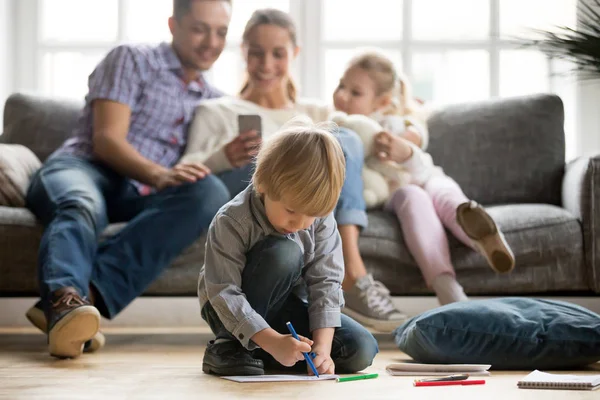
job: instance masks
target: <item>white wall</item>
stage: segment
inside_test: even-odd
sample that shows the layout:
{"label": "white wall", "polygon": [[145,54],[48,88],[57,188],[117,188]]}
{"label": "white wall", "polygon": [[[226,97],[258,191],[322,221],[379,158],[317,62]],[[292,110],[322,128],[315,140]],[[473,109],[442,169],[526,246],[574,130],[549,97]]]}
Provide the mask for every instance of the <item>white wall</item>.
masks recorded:
{"label": "white wall", "polygon": [[15,63],[14,40],[14,5],[16,0],[0,0],[0,105],[0,111],[0,133],[2,133],[2,124],[3,118],[2,116],[5,100],[14,91],[14,67]]}
{"label": "white wall", "polygon": [[[587,80],[578,81],[577,90],[577,131],[578,135],[577,146],[578,154],[584,156],[591,156],[600,154],[600,79],[591,81]],[[587,2],[595,8],[597,8],[594,2],[589,0],[582,0]],[[583,16],[579,15],[580,20]]]}
{"label": "white wall", "polygon": [[582,156],[592,156],[600,154],[600,81],[582,81],[578,83],[577,92],[578,102],[578,118],[577,122],[578,142],[578,154]]}

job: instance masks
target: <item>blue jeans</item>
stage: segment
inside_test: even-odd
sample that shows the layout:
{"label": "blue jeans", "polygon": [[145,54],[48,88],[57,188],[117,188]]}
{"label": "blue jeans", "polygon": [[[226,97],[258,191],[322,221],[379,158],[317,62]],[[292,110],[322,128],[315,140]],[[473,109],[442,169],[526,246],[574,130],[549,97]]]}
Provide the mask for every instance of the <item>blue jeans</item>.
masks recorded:
{"label": "blue jeans", "polygon": [[341,127],[336,135],[340,143],[344,153],[346,161],[346,171],[345,179],[335,211],[335,217],[338,225],[355,225],[361,228],[365,228],[367,224],[366,206],[363,195],[363,187],[362,174],[364,159],[364,151],[362,142],[356,133],[348,129]]}
{"label": "blue jeans", "polygon": [[[284,237],[270,236],[254,246],[247,255],[247,262],[242,274],[242,290],[253,309],[264,318],[273,329],[282,334],[290,334],[285,324],[290,320],[298,334],[310,338],[308,305],[291,292],[300,275],[303,265],[303,255],[299,246],[293,241]],[[338,373],[350,373],[362,370],[370,366],[379,349],[374,337],[361,325],[346,315],[341,314],[341,327],[335,328],[331,354]],[[223,325],[211,304],[208,302],[203,306],[201,314],[217,338],[237,340]],[[266,367],[283,368],[268,354],[260,349],[256,356],[264,359]],[[304,362],[296,364],[305,368]]]}
{"label": "blue jeans", "polygon": [[[88,295],[90,283],[96,291],[98,308],[105,317],[112,318],[145,290],[177,256],[206,230],[218,209],[230,199],[229,191],[222,181],[213,175],[200,181],[169,188],[147,196],[141,196],[128,180],[99,163],[68,155],[58,155],[48,160],[32,179],[27,195],[27,205],[45,227],[40,246],[38,261],[38,277],[42,301],[46,303],[52,291],[72,285],[84,296]],[[119,233],[100,243],[97,239],[109,223],[130,221]]]}

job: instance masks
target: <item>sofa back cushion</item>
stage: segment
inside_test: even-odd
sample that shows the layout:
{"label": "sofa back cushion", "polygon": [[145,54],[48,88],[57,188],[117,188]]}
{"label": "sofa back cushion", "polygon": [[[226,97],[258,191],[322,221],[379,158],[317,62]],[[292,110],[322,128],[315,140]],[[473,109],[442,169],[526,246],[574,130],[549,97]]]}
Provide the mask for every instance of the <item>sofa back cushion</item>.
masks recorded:
{"label": "sofa back cushion", "polygon": [[31,149],[42,162],[70,136],[84,103],[58,99],[53,99],[21,93],[11,94],[7,100],[4,109],[4,122],[3,133],[0,137],[3,143],[12,144],[21,144]]}
{"label": "sofa back cushion", "polygon": [[[560,205],[562,179],[565,165],[564,114],[562,101],[556,95],[540,94],[537,95],[448,106],[434,113],[429,119],[430,141],[428,150],[433,157],[435,163],[460,184],[467,196],[483,204],[518,203],[543,203]],[[0,136],[0,142],[26,145],[43,161],[70,136],[83,104],[79,103],[18,93],[10,96],[6,103],[4,111],[4,134]]]}
{"label": "sofa back cushion", "polygon": [[483,204],[518,203],[543,203],[559,205],[561,201],[561,187],[565,163],[564,114],[562,100],[555,95],[540,94],[528,96],[449,106],[434,113],[429,119],[430,141],[429,150],[435,163],[443,168],[445,172],[459,183],[467,196]]}

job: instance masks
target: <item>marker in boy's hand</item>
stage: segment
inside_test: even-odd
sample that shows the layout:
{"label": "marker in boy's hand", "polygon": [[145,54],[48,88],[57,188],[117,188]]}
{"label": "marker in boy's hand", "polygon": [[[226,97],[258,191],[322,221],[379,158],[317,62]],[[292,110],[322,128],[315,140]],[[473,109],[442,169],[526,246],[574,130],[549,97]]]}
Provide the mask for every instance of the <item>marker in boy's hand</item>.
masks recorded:
{"label": "marker in boy's hand", "polygon": [[[313,359],[313,363],[319,374],[325,375],[328,374],[335,374],[335,364],[331,356],[331,350],[327,351],[320,352],[319,350]],[[307,366],[308,375],[314,375],[311,369]]]}
{"label": "marker in boy's hand", "polygon": [[298,335],[299,340],[297,340],[291,335],[283,335],[270,328],[256,333],[252,338],[253,341],[270,354],[280,363],[285,366],[290,367],[294,365],[299,361],[304,360],[303,352],[310,352],[313,341],[305,337]]}

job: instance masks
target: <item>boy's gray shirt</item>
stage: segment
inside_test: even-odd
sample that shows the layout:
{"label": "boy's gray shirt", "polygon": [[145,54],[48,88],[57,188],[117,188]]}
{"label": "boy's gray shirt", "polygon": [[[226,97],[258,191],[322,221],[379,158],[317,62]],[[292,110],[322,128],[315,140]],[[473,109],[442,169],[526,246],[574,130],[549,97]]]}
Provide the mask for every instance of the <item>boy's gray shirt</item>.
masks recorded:
{"label": "boy's gray shirt", "polygon": [[341,326],[340,310],[344,303],[341,285],[344,275],[344,266],[341,240],[333,214],[315,220],[309,228],[289,235],[282,235],[273,228],[266,215],[263,201],[250,185],[218,211],[209,228],[206,243],[205,262],[200,272],[198,287],[198,293],[201,309],[209,300],[227,330],[233,334],[246,348],[251,350],[257,347],[250,339],[256,333],[270,326],[251,306],[242,291],[242,272],[246,264],[246,255],[256,244],[270,235],[285,236],[299,245],[304,257],[302,276],[297,282],[293,292],[308,303],[309,325],[311,330]]}

